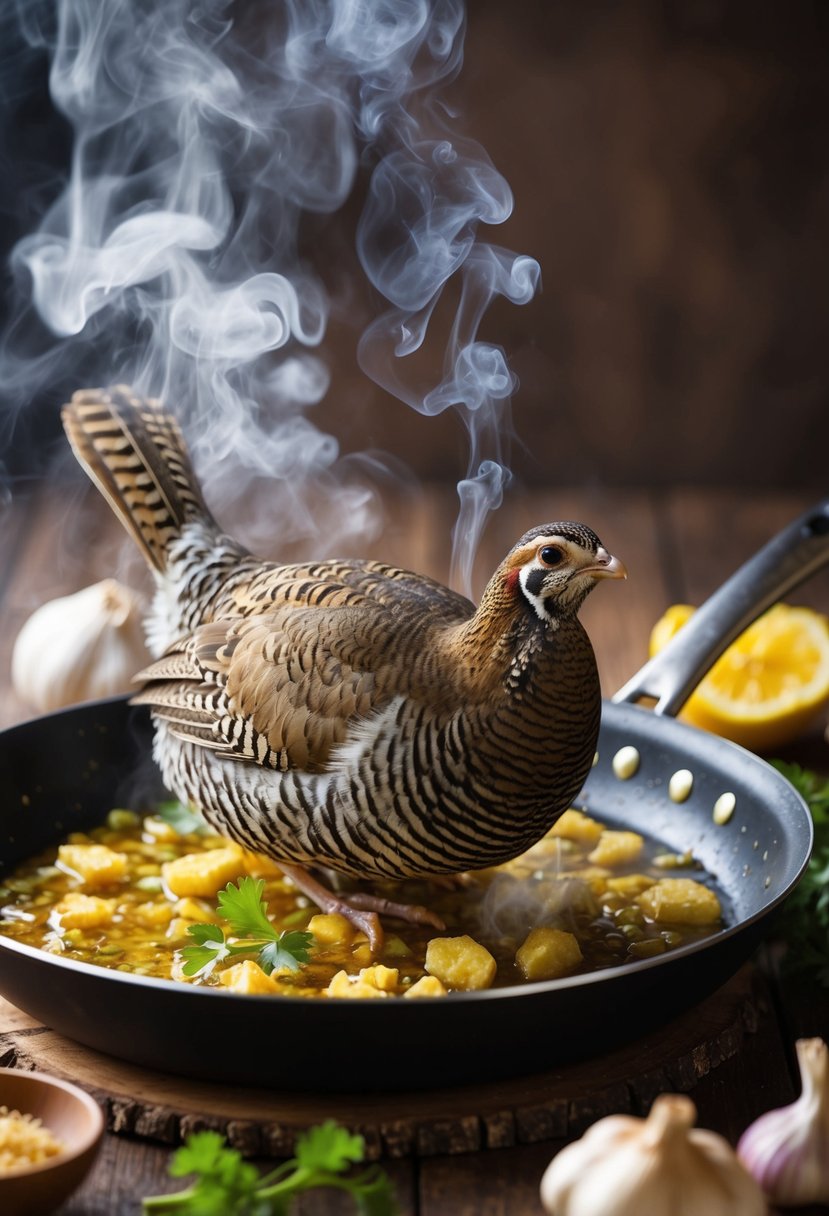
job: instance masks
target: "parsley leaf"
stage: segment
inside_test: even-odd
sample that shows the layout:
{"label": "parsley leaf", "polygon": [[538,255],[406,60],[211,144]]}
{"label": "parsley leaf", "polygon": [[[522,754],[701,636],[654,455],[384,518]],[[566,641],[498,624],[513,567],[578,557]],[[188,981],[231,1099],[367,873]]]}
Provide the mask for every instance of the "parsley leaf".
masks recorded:
{"label": "parsley leaf", "polygon": [[786,777],[809,806],[814,825],[814,844],[811,858],[800,881],[781,909],[775,922],[774,935],[784,941],[787,947],[782,960],[782,967],[789,972],[811,972],[822,986],[829,987],[829,779],[792,763],[772,761],[773,765]]}
{"label": "parsley leaf", "polygon": [[172,1157],[168,1171],[173,1178],[197,1174],[197,1181],[185,1191],[171,1196],[159,1196],[145,1202],[145,1210],[159,1212],[178,1211],[189,1213],[193,1216],[223,1216],[227,1213],[255,1211],[255,1196],[260,1180],[259,1172],[252,1164],[245,1162],[238,1151],[228,1148],[222,1135],[214,1131],[205,1131],[190,1136],[183,1147],[179,1148]]}
{"label": "parsley leaf", "polygon": [[218,962],[227,957],[230,952],[226,944],[224,934],[219,926],[204,923],[188,926],[187,930],[196,941],[196,945],[183,948],[182,956],[185,961],[182,970],[185,975],[190,976],[209,973]]}
{"label": "parsley leaf", "polygon": [[144,1198],[143,1213],[189,1216],[288,1216],[295,1195],[323,1187],[333,1187],[350,1194],[358,1211],[365,1216],[396,1216],[399,1211],[391,1181],[379,1166],[371,1165],[358,1174],[348,1172],[351,1166],[362,1161],[365,1153],[365,1141],[330,1120],[298,1137],[295,1157],[263,1176],[236,1151],[227,1147],[222,1136],[212,1131],[195,1132],[174,1154],[169,1167],[171,1176],[197,1175],[192,1185],[179,1193]]}
{"label": "parsley leaf", "polygon": [[219,1132],[205,1131],[189,1138],[184,1146],[178,1149],[173,1156],[168,1171],[172,1177],[186,1176],[191,1173],[208,1174],[215,1171],[219,1158],[225,1151],[225,1139]]}
{"label": "parsley leaf", "polygon": [[246,876],[239,880],[238,887],[231,883],[218,894],[218,913],[227,920],[232,931],[239,936],[270,937],[275,933],[267,915],[267,907],[261,896],[265,885],[263,879],[256,879]]}
{"label": "parsley leaf", "polygon": [[276,970],[296,970],[309,960],[313,935],[306,931],[278,931],[267,916],[267,906],[262,899],[264,880],[244,876],[237,885],[230,882],[218,895],[217,914],[227,921],[232,935],[237,940],[229,942],[220,926],[198,923],[187,928],[198,944],[182,949],[183,973],[191,977],[208,974],[217,962],[232,955],[254,953],[263,971],[269,975]]}
{"label": "parsley leaf", "polygon": [[266,974],[270,975],[274,971],[286,970],[297,971],[300,965],[309,961],[310,956],[309,947],[312,937],[310,933],[303,931],[283,931],[278,938],[261,945],[258,956],[259,965]]}
{"label": "parsley leaf", "polygon": [[324,1170],[336,1173],[346,1170],[350,1165],[363,1159],[365,1146],[362,1136],[352,1134],[331,1119],[324,1123],[313,1127],[297,1138],[295,1150],[297,1163],[300,1167],[310,1170]]}

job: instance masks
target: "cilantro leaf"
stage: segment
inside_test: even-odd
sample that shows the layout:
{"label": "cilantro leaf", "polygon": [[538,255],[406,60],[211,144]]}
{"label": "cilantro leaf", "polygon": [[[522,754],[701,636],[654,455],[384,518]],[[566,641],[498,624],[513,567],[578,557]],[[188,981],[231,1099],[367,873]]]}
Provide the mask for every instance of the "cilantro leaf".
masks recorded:
{"label": "cilantro leaf", "polygon": [[264,880],[245,876],[239,880],[238,886],[230,883],[218,895],[218,913],[227,920],[233,933],[239,936],[253,936],[259,938],[270,938],[278,935],[267,916],[267,907],[262,898],[264,887]]}
{"label": "cilantro leaf", "polygon": [[[215,1131],[202,1131],[189,1136],[184,1145],[175,1152],[168,1168],[171,1177],[180,1177],[195,1174],[197,1178],[191,1187],[174,1195],[153,1197],[144,1201],[144,1210],[158,1213],[169,1212],[186,1213],[190,1216],[229,1216],[233,1213],[252,1213],[258,1209],[257,1190],[260,1182],[258,1170],[252,1164],[245,1162],[238,1151],[227,1147],[224,1137]],[[269,1208],[259,1209],[267,1213]]]}
{"label": "cilantro leaf", "polygon": [[227,957],[230,952],[227,946],[224,934],[219,926],[204,923],[187,926],[187,931],[196,941],[197,945],[184,947],[181,952],[184,963],[181,971],[189,977],[209,973],[217,963]]}
{"label": "cilantro leaf", "polygon": [[259,951],[258,962],[263,971],[269,975],[274,971],[284,970],[297,971],[300,965],[309,961],[310,955],[309,949],[314,935],[305,931],[282,932],[277,939],[262,945]]}
{"label": "cilantro leaf", "polygon": [[261,899],[265,881],[244,876],[237,885],[231,882],[219,893],[217,913],[228,921],[230,929],[237,941],[228,942],[222,929],[215,925],[201,924],[189,926],[187,931],[195,938],[197,945],[183,948],[183,973],[190,977],[209,973],[216,963],[232,955],[257,953],[259,966],[268,975],[280,970],[296,970],[309,960],[313,935],[306,931],[281,931],[275,928],[267,916],[267,904]]}
{"label": "cilantro leaf", "polygon": [[297,1163],[300,1167],[310,1170],[319,1170],[335,1173],[341,1173],[352,1164],[363,1159],[365,1148],[363,1136],[353,1134],[332,1120],[328,1120],[322,1124],[313,1127],[297,1138],[295,1149]]}
{"label": "cilantro leaf", "polygon": [[199,923],[188,926],[188,931],[195,939],[198,945],[203,945],[208,942],[224,942],[224,934],[222,930],[219,926],[208,923]]}
{"label": "cilantro leaf", "polygon": [[193,1173],[208,1174],[215,1171],[220,1157],[226,1150],[224,1137],[218,1132],[207,1130],[190,1135],[187,1139],[186,1143],[174,1152],[168,1171],[172,1177],[181,1177]]}
{"label": "cilantro leaf", "polygon": [[222,1136],[212,1131],[195,1132],[174,1154],[168,1170],[173,1177],[196,1174],[195,1182],[188,1188],[175,1194],[150,1197],[143,1200],[144,1213],[190,1216],[288,1216],[295,1195],[324,1187],[334,1187],[351,1195],[357,1210],[365,1216],[395,1216],[399,1211],[391,1182],[380,1166],[373,1165],[357,1175],[348,1172],[350,1167],[363,1159],[365,1148],[364,1139],[331,1121],[310,1129],[297,1139],[295,1159],[285,1162],[264,1177],[235,1150],[228,1148]]}

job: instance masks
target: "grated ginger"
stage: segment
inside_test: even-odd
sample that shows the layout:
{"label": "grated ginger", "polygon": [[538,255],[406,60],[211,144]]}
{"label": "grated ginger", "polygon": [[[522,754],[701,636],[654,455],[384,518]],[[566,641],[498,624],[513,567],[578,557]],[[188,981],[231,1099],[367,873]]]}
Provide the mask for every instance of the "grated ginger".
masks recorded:
{"label": "grated ginger", "polygon": [[0,1174],[35,1164],[39,1164],[60,1153],[64,1145],[42,1124],[41,1120],[27,1113],[22,1114],[3,1105],[0,1109]]}

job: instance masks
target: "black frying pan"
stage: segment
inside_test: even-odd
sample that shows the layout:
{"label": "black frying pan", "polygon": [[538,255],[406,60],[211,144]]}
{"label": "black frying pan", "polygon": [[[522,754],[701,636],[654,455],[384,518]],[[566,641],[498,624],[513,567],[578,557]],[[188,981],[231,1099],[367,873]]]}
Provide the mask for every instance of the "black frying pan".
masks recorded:
{"label": "black frying pan", "polygon": [[[735,745],[675,721],[672,717],[706,669],[749,621],[829,559],[829,499],[777,536],[698,611],[675,640],[604,707],[597,761],[579,802],[605,823],[647,831],[678,852],[689,848],[718,882],[729,928],[655,958],[563,980],[419,1001],[356,1001],[247,996],[125,974],[65,960],[0,937],[0,993],[47,1025],[95,1048],[149,1067],[201,1078],[285,1089],[326,1090],[407,1089],[502,1078],[593,1055],[641,1035],[710,994],[741,965],[767,930],[769,917],[795,886],[811,854],[812,826],[808,809],[786,780],[763,761]],[[0,874],[76,829],[92,827],[141,785],[143,794],[161,794],[149,764],[150,726],[146,715],[118,698],[49,715],[0,733],[0,786],[4,806],[0,831]],[[612,757],[624,745],[635,745],[642,759],[636,775],[623,782],[613,772]],[[668,780],[681,767],[696,777],[690,799],[678,805],[667,797]],[[713,804],[726,791],[735,794],[736,808],[728,824],[713,822]],[[655,713],[630,703],[643,694],[658,699]]]}

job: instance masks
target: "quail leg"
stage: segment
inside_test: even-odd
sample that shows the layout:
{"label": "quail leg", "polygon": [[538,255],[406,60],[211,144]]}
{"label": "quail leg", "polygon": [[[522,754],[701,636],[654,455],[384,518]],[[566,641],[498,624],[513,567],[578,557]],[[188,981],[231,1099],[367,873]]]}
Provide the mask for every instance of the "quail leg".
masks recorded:
{"label": "quail leg", "polygon": [[280,863],[280,869],[303,893],[326,913],[338,913],[344,916],[368,937],[370,947],[375,955],[383,948],[383,932],[379,917],[379,912],[411,923],[430,924],[442,930],[445,926],[438,916],[423,906],[400,904],[381,897],[358,893],[347,896],[337,896],[300,866]]}

